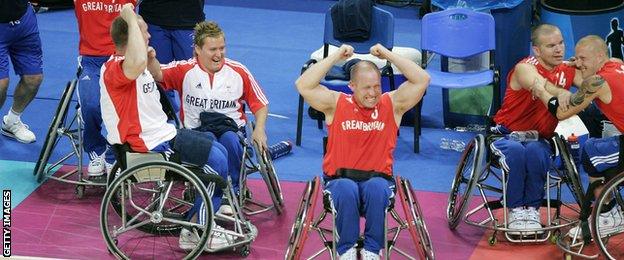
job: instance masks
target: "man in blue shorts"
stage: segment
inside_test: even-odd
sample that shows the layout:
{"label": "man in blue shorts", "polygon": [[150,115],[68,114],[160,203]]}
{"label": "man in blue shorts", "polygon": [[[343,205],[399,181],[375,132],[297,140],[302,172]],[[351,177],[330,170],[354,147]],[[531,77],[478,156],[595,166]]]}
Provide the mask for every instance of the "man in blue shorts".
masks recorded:
{"label": "man in blue shorts", "polygon": [[34,98],[43,79],[43,70],[41,41],[39,35],[36,17],[33,9],[27,0],[17,0],[13,1],[0,1],[0,108],[4,104],[9,84],[9,57],[11,60],[15,73],[21,77],[14,91],[14,102],[7,115],[2,118],[2,125],[0,132],[4,135],[13,138],[22,143],[33,143],[36,139],[34,133],[30,131],[28,125],[22,123],[20,117],[25,108]]}

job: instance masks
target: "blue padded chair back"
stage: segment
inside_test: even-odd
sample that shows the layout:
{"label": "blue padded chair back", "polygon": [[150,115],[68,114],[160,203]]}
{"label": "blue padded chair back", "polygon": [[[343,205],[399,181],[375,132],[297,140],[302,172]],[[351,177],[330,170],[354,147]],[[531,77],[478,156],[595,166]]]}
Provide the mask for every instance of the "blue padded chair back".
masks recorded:
{"label": "blue padded chair back", "polygon": [[448,9],[443,11],[430,13],[424,16],[421,24],[422,28],[421,33],[421,48],[424,50],[434,52],[446,57],[457,58],[464,58],[495,49],[495,25],[493,17],[489,14],[468,9],[462,8]]}
{"label": "blue padded chair back", "polygon": [[355,53],[370,53],[370,47],[378,43],[382,44],[385,47],[390,50],[393,48],[394,36],[394,19],[392,14],[373,5],[370,37],[367,41],[359,42],[345,42],[338,40],[333,37],[333,24],[331,16],[331,9],[328,10],[325,15],[324,44],[329,44],[339,47],[342,43],[351,45],[354,49]]}

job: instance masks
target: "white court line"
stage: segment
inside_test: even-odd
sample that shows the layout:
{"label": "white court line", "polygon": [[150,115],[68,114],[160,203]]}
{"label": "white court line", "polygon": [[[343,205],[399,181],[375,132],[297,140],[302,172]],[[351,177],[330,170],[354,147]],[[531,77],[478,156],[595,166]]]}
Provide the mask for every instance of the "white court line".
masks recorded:
{"label": "white court line", "polygon": [[18,256],[13,255],[8,259],[13,259],[24,260],[28,259],[29,260],[59,260],[62,258],[54,258],[36,257]]}
{"label": "white court line", "polygon": [[[283,119],[288,119],[290,118],[282,115],[275,114],[269,113],[268,112],[268,116],[270,116]],[[249,111],[244,112],[247,114],[253,114]]]}

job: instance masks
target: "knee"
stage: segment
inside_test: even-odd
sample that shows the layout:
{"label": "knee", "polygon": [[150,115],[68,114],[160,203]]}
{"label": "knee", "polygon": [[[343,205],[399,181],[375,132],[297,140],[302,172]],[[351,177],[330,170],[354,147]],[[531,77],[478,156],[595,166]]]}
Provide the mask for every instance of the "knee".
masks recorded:
{"label": "knee", "polygon": [[232,131],[228,131],[224,133],[223,133],[219,139],[219,142],[223,144],[225,146],[228,151],[233,151],[231,152],[239,153],[239,151],[242,151],[242,146],[240,140],[240,138],[238,134]]}
{"label": "knee", "polygon": [[27,88],[29,90],[34,91],[38,90],[39,87],[42,82],[43,78],[43,74],[39,74],[37,75],[23,75],[21,79],[22,83],[22,86]]}
{"label": "knee", "polygon": [[215,171],[221,175],[227,174],[228,170],[227,155],[227,151],[225,151],[219,148],[220,145],[217,143],[213,143],[210,152],[208,159],[208,163]]}
{"label": "knee", "polygon": [[329,189],[331,196],[332,200],[337,203],[344,201],[346,203],[350,203],[357,204],[357,201],[359,201],[358,188],[357,184],[353,181],[349,179],[342,178],[331,181]]}
{"label": "knee", "polygon": [[525,157],[529,160],[533,162],[542,162],[548,159],[549,154],[550,152],[548,147],[546,144],[539,142],[528,142],[525,148]]}

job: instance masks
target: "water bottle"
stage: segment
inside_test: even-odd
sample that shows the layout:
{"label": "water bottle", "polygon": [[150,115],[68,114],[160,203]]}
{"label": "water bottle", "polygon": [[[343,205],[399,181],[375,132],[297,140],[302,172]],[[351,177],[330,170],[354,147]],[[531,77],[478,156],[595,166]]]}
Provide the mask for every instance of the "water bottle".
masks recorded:
{"label": "water bottle", "polygon": [[462,141],[451,139],[446,138],[442,138],[439,147],[444,150],[452,150],[456,151],[461,152],[464,150],[466,144]]}
{"label": "water bottle", "polygon": [[572,156],[578,171],[580,164],[580,144],[578,140],[578,137],[573,134],[575,133],[572,133],[567,139],[568,143],[570,147],[570,152]]}
{"label": "water bottle", "polygon": [[291,152],[293,145],[291,141],[289,140],[285,140],[287,141],[282,141],[275,144],[271,145],[268,147],[268,151],[272,160],[274,160],[287,154]]}
{"label": "water bottle", "polygon": [[539,135],[538,131],[534,130],[531,130],[527,131],[514,131],[509,134],[509,138],[512,140],[519,142],[523,142],[536,141],[539,139]]}

